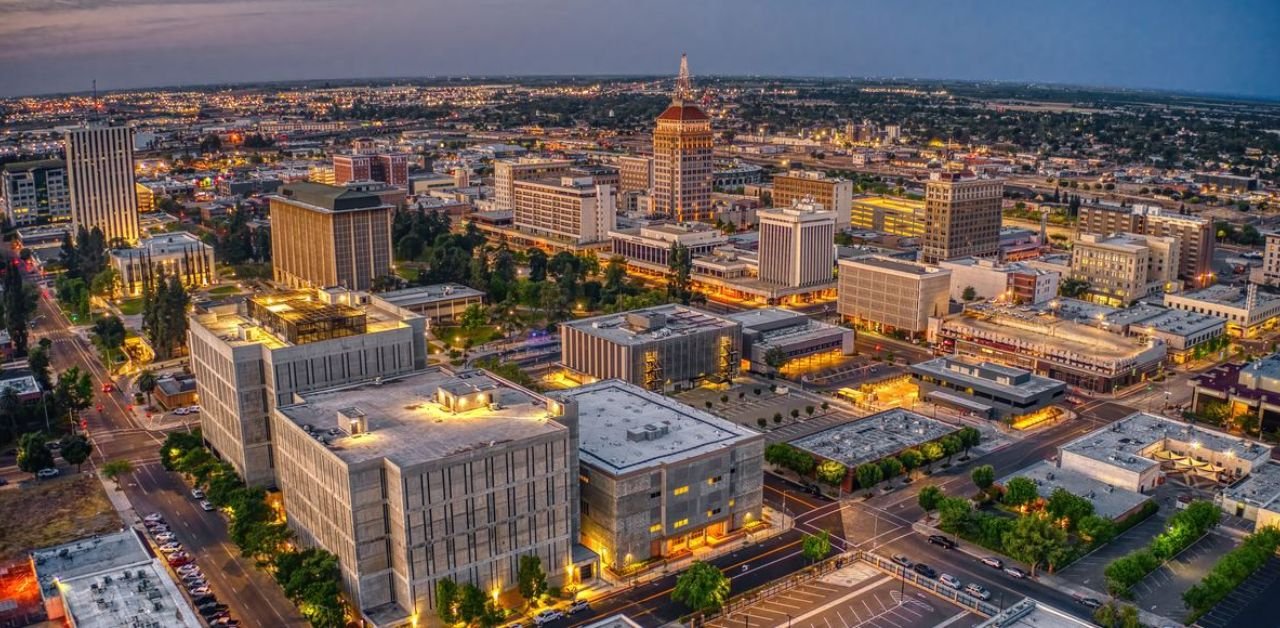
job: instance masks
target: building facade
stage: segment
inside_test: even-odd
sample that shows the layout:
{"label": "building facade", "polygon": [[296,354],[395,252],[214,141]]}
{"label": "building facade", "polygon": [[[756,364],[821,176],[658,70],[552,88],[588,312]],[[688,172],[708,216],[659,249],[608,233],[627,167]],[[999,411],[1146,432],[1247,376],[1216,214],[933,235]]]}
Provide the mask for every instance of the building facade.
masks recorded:
{"label": "building facade", "polygon": [[1280,285],[1280,232],[1266,232],[1265,237],[1262,265],[1251,272],[1250,280],[1254,283],[1272,286]]}
{"label": "building facade", "polygon": [[709,118],[693,100],[686,59],[682,56],[681,73],[674,98],[670,106],[658,116],[653,136],[654,158],[654,180],[652,206],[654,213],[671,217],[679,221],[711,221],[713,216],[712,200],[714,164],[713,151],[713,134]]}
{"label": "building facade", "polygon": [[563,177],[517,181],[514,185],[514,224],[516,228],[540,235],[564,239],[576,243],[588,243],[608,240],[608,235],[615,227],[617,214],[616,197],[613,186],[596,183],[592,177]]}
{"label": "building facade", "polygon": [[851,221],[849,226],[858,230],[872,230],[905,237],[922,237],[925,231],[925,203],[905,198],[882,196],[861,196],[851,201]]}
{"label": "building facade", "polygon": [[162,273],[166,277],[178,277],[187,288],[199,288],[211,285],[218,280],[213,248],[188,232],[173,232],[142,239],[136,248],[124,249],[113,249],[109,252],[111,266],[118,272],[121,292],[126,296],[137,296],[142,294],[145,282],[152,281]]}
{"label": "building facade", "polygon": [[375,181],[398,186],[408,186],[408,169],[409,155],[402,153],[388,153],[386,154],[361,154],[337,155],[333,157],[334,185],[344,185],[351,182]]}
{"label": "building facade", "polygon": [[1164,295],[1164,305],[1170,308],[1223,318],[1226,322],[1226,331],[1229,336],[1236,338],[1252,339],[1275,327],[1280,319],[1280,297],[1258,291],[1256,284],[1241,287],[1220,284],[1192,292]]}
{"label": "building facade", "polygon": [[133,131],[130,127],[86,126],[69,130],[64,137],[67,167],[67,182],[70,192],[72,218],[76,227],[99,228],[108,243],[118,239],[133,245],[139,238],[139,222],[133,158]]}
{"label": "building facade", "polygon": [[374,294],[370,296],[371,302],[387,309],[399,308],[427,317],[430,325],[446,323],[457,323],[463,312],[470,307],[483,305],[485,297],[484,292],[459,284],[450,283],[426,286],[418,286]]}
{"label": "building facade", "polygon": [[277,283],[292,288],[340,286],[352,290],[369,290],[375,278],[391,274],[392,251],[391,234],[392,206],[383,204],[378,195],[314,183],[296,183],[284,187],[281,194],[270,198],[273,276]]}
{"label": "building facade", "polygon": [[914,336],[927,331],[929,317],[944,316],[948,312],[951,275],[949,271],[922,264],[879,256],[838,260],[838,312],[845,319],[883,331],[902,330]]}
{"label": "building facade", "polygon": [[617,159],[620,173],[619,193],[636,192],[647,195],[653,190],[654,176],[654,159],[649,156],[636,155],[638,156],[624,156]]}
{"label": "building facade", "polygon": [[961,258],[953,260],[939,262],[938,266],[951,272],[951,300],[964,301],[971,287],[973,299],[1000,300],[1017,303],[1036,304],[1045,303],[1057,296],[1061,276],[1059,272],[1037,268],[1017,262],[1004,264],[981,258]]}
{"label": "building facade", "polygon": [[1002,208],[1003,182],[999,180],[968,178],[938,172],[926,184],[924,240],[920,255],[923,262],[930,263],[962,257],[997,257],[999,253],[999,234],[1002,221]]}
{"label": "building facade", "polygon": [[756,213],[759,224],[759,278],[764,281],[792,287],[807,287],[831,282],[836,255],[834,246],[835,214],[811,202],[798,202],[785,209],[760,210]]}
{"label": "building facade", "polygon": [[1180,249],[1177,238],[1122,233],[1113,235],[1079,234],[1072,245],[1072,278],[1088,283],[1088,299],[1101,304],[1124,307],[1143,297],[1177,289],[1177,272]]}
{"label": "building facade", "polygon": [[943,405],[953,406],[991,420],[997,420],[1030,414],[1065,400],[1066,384],[1046,377],[1038,376],[1027,370],[988,362],[967,363],[947,356],[911,365],[908,370],[921,389],[922,398]]}
{"label": "building facade", "polygon": [[853,188],[853,182],[842,178],[828,177],[824,172],[792,170],[785,174],[775,175],[772,180],[773,187],[772,198],[774,207],[789,207],[807,199],[817,203],[829,211],[834,212],[836,228],[841,230],[849,227],[851,223]]}
{"label": "building facade", "polygon": [[[790,364],[803,364],[811,358],[819,359],[824,356],[852,355],[854,351],[855,333],[850,329],[817,321],[802,313],[778,308],[760,308],[729,315],[726,317],[741,324],[743,329],[743,362],[751,372],[768,374],[786,370]],[[770,354],[780,351],[786,362],[780,369],[770,365]]]}
{"label": "building facade", "polygon": [[1177,277],[1196,287],[1202,287],[1213,283],[1212,279],[1215,238],[1212,221],[1202,217],[1172,213],[1158,207],[1147,206],[1127,207],[1099,204],[1083,204],[1078,211],[1077,232],[1105,235],[1123,232],[1177,238],[1179,246]]}
{"label": "building facade", "polygon": [[561,176],[574,166],[572,161],[535,158],[499,159],[494,162],[494,210],[515,210],[515,183],[519,181]]}
{"label": "building facade", "polygon": [[71,220],[71,202],[65,161],[55,159],[6,164],[0,172],[0,197],[3,197],[5,217],[10,227],[19,227],[45,223]]}

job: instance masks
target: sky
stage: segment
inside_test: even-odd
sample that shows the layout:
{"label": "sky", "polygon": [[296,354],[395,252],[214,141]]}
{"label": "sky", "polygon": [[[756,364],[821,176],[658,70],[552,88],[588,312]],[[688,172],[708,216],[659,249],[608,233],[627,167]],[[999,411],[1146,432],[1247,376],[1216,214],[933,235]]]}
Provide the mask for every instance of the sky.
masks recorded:
{"label": "sky", "polygon": [[680,52],[688,52],[693,75],[855,76],[1018,81],[1164,89],[1280,99],[1280,0],[315,0],[0,0],[0,97],[88,90],[94,78],[103,90],[155,86],[335,78],[547,74],[675,74]]}

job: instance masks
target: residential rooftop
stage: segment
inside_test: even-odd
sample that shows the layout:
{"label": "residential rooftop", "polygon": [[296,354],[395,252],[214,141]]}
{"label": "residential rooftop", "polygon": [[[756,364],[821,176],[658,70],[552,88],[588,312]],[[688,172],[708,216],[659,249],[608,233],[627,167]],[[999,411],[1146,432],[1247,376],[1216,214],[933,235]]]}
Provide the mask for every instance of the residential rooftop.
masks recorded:
{"label": "residential rooftop", "polygon": [[1280,507],[1277,503],[1280,499],[1280,464],[1273,462],[1268,462],[1253,469],[1248,477],[1238,484],[1223,491],[1224,497],[1268,510],[1276,511]]}
{"label": "residential rooftop", "polygon": [[968,384],[973,387],[1002,391],[1012,397],[1028,397],[1044,393],[1065,386],[1063,382],[1038,375],[1023,369],[987,362],[972,363],[949,357],[940,357],[909,366],[911,371],[931,375],[948,381]]}
{"label": "residential rooftop", "polygon": [[852,422],[846,423],[791,441],[791,445],[828,459],[838,461],[850,468],[868,462],[872,462],[958,431],[957,427],[902,409],[891,409]]}
{"label": "residential rooftop", "polygon": [[1074,453],[1100,462],[1132,471],[1142,471],[1161,464],[1154,456],[1161,451],[1168,449],[1201,449],[1233,456],[1257,466],[1270,458],[1271,448],[1255,441],[1210,430],[1167,418],[1138,411],[1105,427],[1061,446],[1061,451]]}
{"label": "residential rooftop", "polygon": [[561,324],[588,334],[606,339],[617,344],[634,345],[674,337],[733,328],[739,325],[730,319],[685,306],[673,304],[668,304],[626,312],[606,315],[566,322]]}
{"label": "residential rooftop", "polygon": [[1006,485],[1013,477],[1024,477],[1036,483],[1038,494],[1047,500],[1056,489],[1061,488],[1070,493],[1087,499],[1093,504],[1096,514],[1113,520],[1129,513],[1151,499],[1146,495],[1116,487],[1074,470],[1062,468],[1043,460],[999,480],[1000,485]]}
{"label": "residential rooftop", "polygon": [[[278,413],[310,433],[334,455],[350,465],[383,458],[402,468],[504,443],[549,435],[567,428],[554,420],[546,398],[480,370],[452,370],[439,366],[394,379],[368,382],[300,395],[301,403],[277,408]],[[364,433],[352,433],[348,421],[353,418],[363,419]]]}
{"label": "residential rooftop", "polygon": [[580,453],[582,460],[613,475],[621,475],[680,461],[738,445],[760,435],[756,432],[664,396],[619,380],[605,380],[591,384],[554,393],[553,397],[574,400],[578,405]]}

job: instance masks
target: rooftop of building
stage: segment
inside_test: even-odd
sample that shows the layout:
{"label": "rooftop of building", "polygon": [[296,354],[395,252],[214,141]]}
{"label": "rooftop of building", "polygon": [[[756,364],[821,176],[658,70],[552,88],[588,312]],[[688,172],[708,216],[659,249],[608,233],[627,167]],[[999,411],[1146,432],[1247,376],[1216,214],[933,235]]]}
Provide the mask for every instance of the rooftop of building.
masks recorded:
{"label": "rooftop of building", "polygon": [[1213,328],[1225,326],[1225,319],[1216,316],[1201,314],[1184,310],[1169,309],[1145,303],[1141,303],[1105,316],[1103,322],[1104,327],[1127,327],[1131,333],[1136,329],[1145,329],[1181,335],[1194,335]]}
{"label": "rooftop of building", "polygon": [[1082,233],[1077,235],[1075,242],[1077,246],[1082,244],[1135,253],[1148,248],[1148,243],[1157,237],[1126,233],[1101,234],[1087,233]]}
{"label": "rooftop of building", "polygon": [[295,182],[282,187],[279,194],[275,198],[291,203],[305,205],[311,208],[329,212],[369,209],[388,207],[377,194],[351,189],[347,187],[310,182]]}
{"label": "rooftop of building", "polygon": [[839,260],[839,265],[844,266],[857,265],[877,269],[918,276],[923,276],[941,274],[949,274],[949,271],[920,263],[882,256],[873,255],[869,256]]}
{"label": "rooftop of building", "polygon": [[987,269],[991,271],[1009,274],[1016,273],[1038,275],[1056,272],[1028,265],[1018,261],[1001,263],[990,259],[970,257],[963,257],[939,262],[939,266],[943,268],[959,267]]}
{"label": "rooftop of building", "polygon": [[161,377],[156,380],[156,387],[162,391],[165,395],[174,395],[196,391],[196,380],[194,376],[181,374],[175,376],[167,376]]}
{"label": "rooftop of building", "polygon": [[1094,624],[1077,618],[1060,610],[1040,603],[1030,598],[1024,599],[1007,607],[995,616],[978,625],[977,628],[1092,628]]}
{"label": "rooftop of building", "polygon": [[19,172],[38,169],[59,168],[65,167],[65,161],[61,159],[42,159],[8,163],[3,166],[3,172]]}
{"label": "rooftop of building", "polygon": [[[977,332],[1021,340],[1026,343],[1074,354],[1112,360],[1137,359],[1157,345],[1163,348],[1163,342],[1158,340],[1149,346],[1143,340],[1111,333],[1095,327],[1057,317],[1050,313],[1029,308],[1012,306],[991,306],[987,304],[976,304],[967,307],[963,313],[944,319],[943,328],[967,327]],[[1163,349],[1157,357],[1163,356]]]}
{"label": "rooftop of building", "polygon": [[409,307],[438,302],[451,301],[456,299],[484,297],[486,293],[461,284],[452,283],[419,286],[375,294],[373,297],[399,307]]}
{"label": "rooftop of building", "polygon": [[[16,394],[20,396],[36,394],[40,392],[39,386],[33,375],[22,375],[22,376],[0,379],[0,392],[10,389],[13,389]],[[5,342],[9,341],[6,332]]]}
{"label": "rooftop of building", "polygon": [[1201,428],[1190,424],[1147,413],[1138,412],[1061,446],[1061,451],[1074,453],[1100,462],[1132,471],[1141,471],[1160,464],[1155,458],[1149,457],[1175,443],[1181,448],[1188,446],[1192,449],[1226,454],[1258,465],[1270,458],[1271,447],[1251,440]]}
{"label": "rooftop of building", "polygon": [[811,222],[824,220],[835,221],[835,212],[826,210],[822,204],[808,199],[797,199],[790,207],[777,207],[757,210],[757,220],[772,219],[793,222]]}
{"label": "rooftop of building", "polygon": [[554,393],[555,397],[575,400],[578,405],[579,427],[579,447],[582,460],[613,475],[621,475],[677,462],[733,447],[758,436],[758,433],[667,397],[619,380],[607,380]]}
{"label": "rooftop of building", "polygon": [[171,232],[154,235],[140,240],[137,247],[112,249],[109,254],[115,257],[131,259],[148,255],[156,257],[182,253],[190,251],[201,251],[212,248],[192,234],[185,232]]}
{"label": "rooftop of building", "polygon": [[789,442],[794,446],[822,457],[840,462],[850,469],[864,463],[875,461],[958,431],[957,427],[902,409],[891,409],[854,421],[835,426]]}
{"label": "rooftop of building", "polygon": [[[368,382],[300,395],[303,403],[279,407],[277,412],[313,435],[319,443],[348,465],[379,459],[385,459],[401,467],[442,459],[501,444],[553,434],[567,428],[553,420],[546,398],[480,370],[458,370],[436,367],[390,380]],[[354,434],[341,426],[340,415],[364,417],[367,432]],[[441,401],[451,396],[461,399],[453,409]]]}
{"label": "rooftop of building", "polygon": [[374,304],[353,302],[363,294],[339,289],[285,291],[253,295],[241,301],[209,307],[205,313],[194,316],[193,321],[233,346],[260,344],[272,350],[326,339],[386,331],[403,327],[406,319],[395,312],[378,307]]}
{"label": "rooftop of building", "polygon": [[1222,491],[1224,497],[1275,512],[1280,511],[1280,467],[1280,463],[1269,462],[1252,469],[1249,476],[1241,482]]}
{"label": "rooftop of building", "polygon": [[763,308],[726,315],[727,318],[743,325],[744,334],[753,334],[757,342],[765,346],[785,344],[826,337],[836,334],[851,333],[849,329],[815,320],[801,313],[779,308]]}
{"label": "rooftop of building", "polygon": [[1088,499],[1093,505],[1096,514],[1113,520],[1129,513],[1145,502],[1151,500],[1149,496],[1113,486],[1072,469],[1060,468],[1049,462],[1043,460],[999,480],[1000,485],[1006,485],[1013,477],[1024,477],[1034,482],[1041,497],[1048,499],[1055,489],[1061,488],[1072,494]]}
{"label": "rooftop of building", "polygon": [[1012,396],[1020,396],[1025,397],[1037,395],[1066,386],[1063,382],[1038,375],[1023,369],[987,362],[972,363],[950,357],[941,357],[914,364],[909,367],[911,371],[928,374],[951,381],[1002,391]]}
{"label": "rooftop of building", "polygon": [[727,318],[685,306],[673,304],[667,304],[642,309],[565,322],[564,326],[620,344],[633,345],[680,336],[713,331],[725,330],[736,327],[737,323]]}
{"label": "rooftop of building", "polygon": [[695,104],[678,101],[674,101],[658,116],[657,120],[672,121],[707,121],[710,119],[701,108]]}
{"label": "rooftop of building", "polygon": [[921,200],[875,195],[867,195],[865,196],[854,196],[853,201],[854,205],[861,205],[899,213],[922,213],[925,208],[925,202]]}
{"label": "rooftop of building", "polygon": [[[1197,301],[1211,304],[1237,308],[1246,308],[1251,290],[1247,287],[1241,287],[1223,284],[1217,284],[1195,291],[1165,295],[1166,302],[1173,300]],[[1269,305],[1280,299],[1280,295],[1276,295],[1259,291],[1254,288],[1257,305]]]}

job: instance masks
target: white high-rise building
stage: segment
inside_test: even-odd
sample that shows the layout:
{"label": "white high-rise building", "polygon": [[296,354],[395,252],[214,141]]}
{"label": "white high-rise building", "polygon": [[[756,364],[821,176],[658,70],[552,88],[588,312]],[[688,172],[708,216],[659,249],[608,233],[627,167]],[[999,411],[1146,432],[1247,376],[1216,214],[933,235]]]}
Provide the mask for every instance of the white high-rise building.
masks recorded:
{"label": "white high-rise building", "polygon": [[133,129],[126,127],[93,125],[69,130],[65,137],[66,162],[71,201],[72,220],[76,228],[83,226],[88,229],[98,227],[103,233],[107,242],[120,238],[132,244],[139,240],[139,223],[137,193],[135,186],[133,155]]}
{"label": "white high-rise building", "polygon": [[807,287],[831,282],[836,257],[834,239],[836,218],[834,213],[823,209],[822,205],[810,202],[799,202],[791,207],[757,211],[760,228],[759,249],[759,278],[764,281],[791,287]]}

